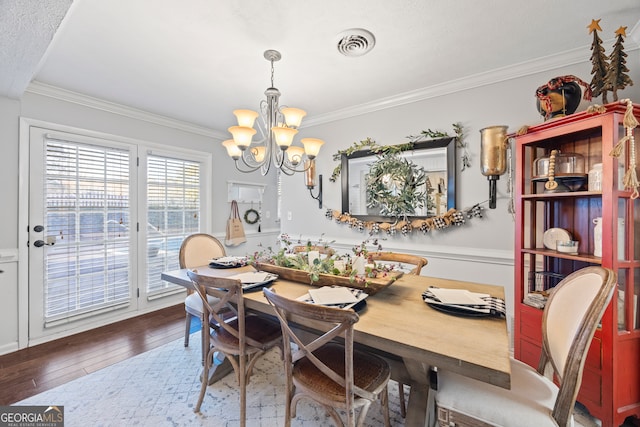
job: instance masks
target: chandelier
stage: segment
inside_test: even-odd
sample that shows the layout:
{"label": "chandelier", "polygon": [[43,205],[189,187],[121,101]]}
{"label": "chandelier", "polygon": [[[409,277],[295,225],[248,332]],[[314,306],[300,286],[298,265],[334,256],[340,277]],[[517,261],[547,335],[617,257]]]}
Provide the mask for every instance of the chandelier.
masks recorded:
{"label": "chandelier", "polygon": [[[227,128],[234,138],[222,142],[228,154],[235,162],[235,166],[239,171],[248,173],[260,170],[263,176],[268,173],[272,164],[287,175],[292,175],[296,172],[305,172],[315,168],[315,158],[325,141],[315,138],[301,138],[302,147],[291,144],[306,113],[304,110],[279,105],[280,91],[274,87],[274,62],[281,60],[281,53],[275,50],[266,50],[263,55],[271,64],[271,86],[265,90],[266,100],[260,101],[260,112],[246,109],[233,110],[239,125]],[[258,127],[261,133],[261,139],[252,144],[253,136],[258,132],[254,128],[255,121],[259,116],[260,120]]]}

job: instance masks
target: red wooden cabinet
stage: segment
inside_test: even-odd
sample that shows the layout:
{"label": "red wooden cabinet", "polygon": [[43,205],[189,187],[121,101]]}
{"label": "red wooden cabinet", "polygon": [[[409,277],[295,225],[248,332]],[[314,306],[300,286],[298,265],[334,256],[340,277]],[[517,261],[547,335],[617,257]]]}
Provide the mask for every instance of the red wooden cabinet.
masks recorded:
{"label": "red wooden cabinet", "polygon": [[[607,309],[590,347],[578,400],[588,408],[591,414],[602,420],[604,426],[620,426],[628,416],[640,417],[640,240],[640,199],[631,199],[631,192],[623,189],[622,176],[629,166],[632,156],[630,143],[626,143],[621,156],[617,158],[608,155],[625,133],[623,122],[626,103],[607,104],[605,113],[578,113],[530,127],[525,135],[514,136],[516,225],[515,236],[514,349],[516,358],[536,368],[540,354],[542,310],[538,304],[544,301],[544,294],[569,273],[590,265],[600,265],[613,269],[618,275],[617,291]],[[551,192],[545,189],[550,173],[540,174],[553,150],[557,150],[554,177],[562,190]],[[567,233],[578,243],[577,253],[561,252],[553,245],[554,239],[564,240]],[[602,166],[601,189],[589,188],[587,174],[599,162]],[[582,171],[563,163],[567,158],[572,159],[583,157],[585,167]],[[640,165],[640,131],[637,127],[634,131],[636,142],[636,160]],[[596,237],[594,220],[599,219],[602,227],[601,242]],[[633,113],[640,122],[640,106],[634,105]],[[601,245],[601,256],[595,256],[594,251]],[[558,163],[558,153],[563,156]]]}

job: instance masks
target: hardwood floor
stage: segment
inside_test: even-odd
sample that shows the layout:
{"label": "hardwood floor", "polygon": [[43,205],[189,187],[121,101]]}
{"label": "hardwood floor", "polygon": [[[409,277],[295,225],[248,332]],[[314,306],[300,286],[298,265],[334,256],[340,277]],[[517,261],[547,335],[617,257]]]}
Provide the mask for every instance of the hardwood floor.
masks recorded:
{"label": "hardwood floor", "polygon": [[21,400],[93,372],[97,370],[155,348],[184,336],[185,313],[183,303],[171,307],[99,328],[21,350],[0,357],[0,405],[9,405]]}

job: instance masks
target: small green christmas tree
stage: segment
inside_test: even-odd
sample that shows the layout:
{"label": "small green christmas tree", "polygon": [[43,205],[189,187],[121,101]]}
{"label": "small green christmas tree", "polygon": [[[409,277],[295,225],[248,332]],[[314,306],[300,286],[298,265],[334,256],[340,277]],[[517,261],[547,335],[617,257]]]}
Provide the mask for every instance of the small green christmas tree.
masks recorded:
{"label": "small green christmas tree", "polygon": [[613,92],[613,100],[618,101],[617,91],[623,89],[627,86],[634,85],[628,74],[629,70],[626,65],[626,59],[627,55],[624,51],[624,47],[623,43],[626,36],[626,27],[621,26],[616,32],[616,41],[613,47],[613,50],[609,58],[610,64],[605,79],[605,87]]}
{"label": "small green christmas tree", "polygon": [[591,61],[593,65],[591,72],[593,76],[590,85],[594,97],[602,95],[602,100],[603,104],[607,104],[607,97],[606,82],[605,78],[607,73],[608,68],[607,57],[605,53],[605,49],[602,46],[602,41],[598,35],[598,31],[602,31],[599,25],[600,19],[597,20],[593,19],[591,24],[587,27],[590,34],[593,33],[593,41],[591,47],[592,52]]}

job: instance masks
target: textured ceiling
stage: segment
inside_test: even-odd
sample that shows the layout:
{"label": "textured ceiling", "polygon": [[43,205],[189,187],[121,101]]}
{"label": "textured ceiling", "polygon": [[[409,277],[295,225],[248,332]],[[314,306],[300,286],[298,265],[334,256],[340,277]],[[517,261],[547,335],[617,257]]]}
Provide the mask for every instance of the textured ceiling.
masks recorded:
{"label": "textured ceiling", "polygon": [[[567,58],[589,59],[592,37],[587,28],[592,19],[601,19],[603,45],[609,53],[617,28],[627,26],[626,50],[638,49],[640,42],[640,3],[636,0],[525,1],[505,0],[411,0],[391,2],[387,0],[336,0],[308,1],[262,0],[108,0],[75,0],[60,25],[60,21],[71,0],[26,1],[0,0],[3,35],[0,45],[0,93],[17,98],[32,81],[222,131],[234,123],[233,108],[256,108],[270,82],[270,64],[262,57],[265,49],[278,49],[283,59],[275,64],[275,84],[282,92],[281,103],[306,109],[310,120],[398,98],[443,85],[475,78],[500,70],[536,68],[531,64],[557,65]],[[350,28],[364,28],[375,34],[376,46],[366,55],[354,58],[341,56],[336,47],[338,33]]]}

